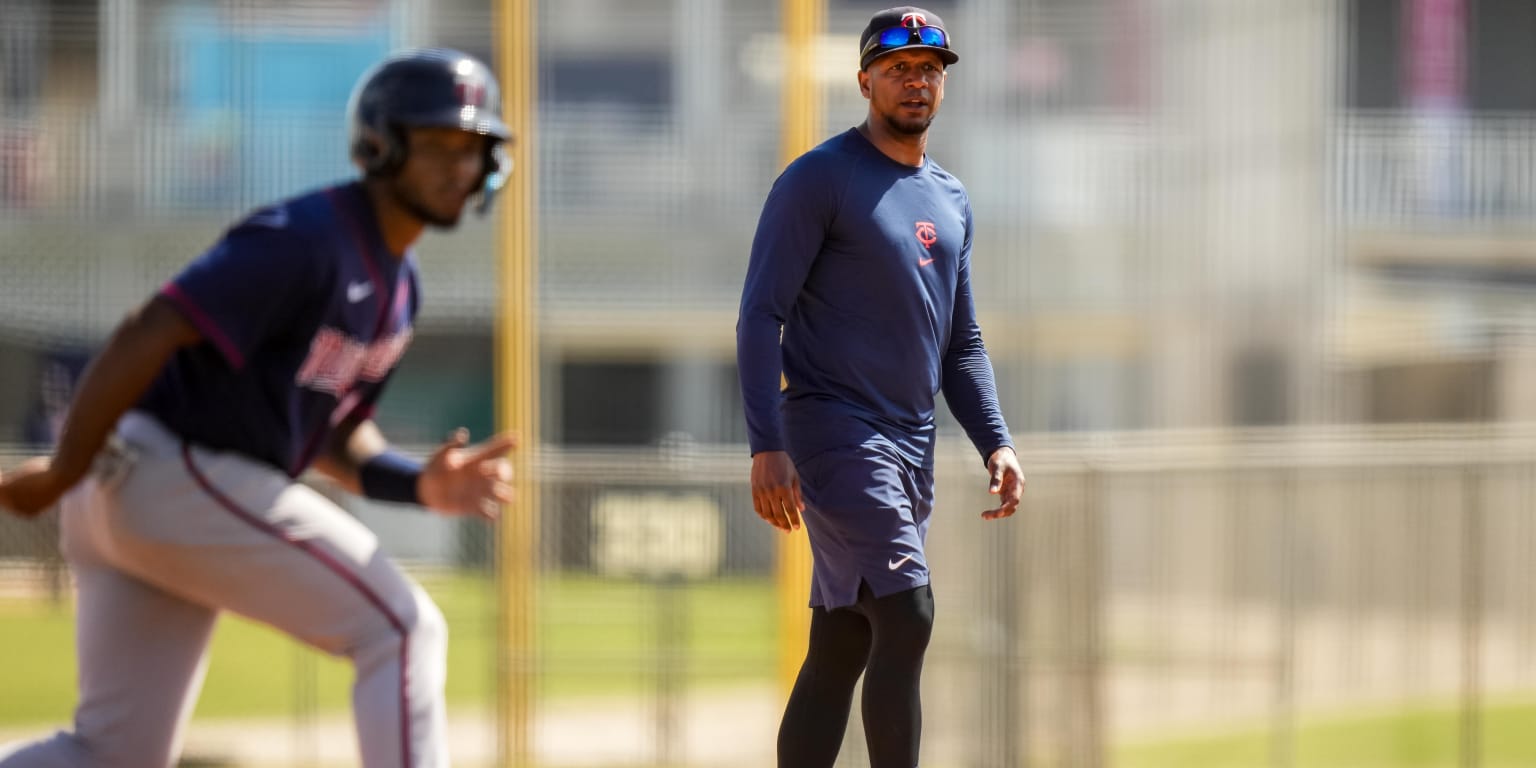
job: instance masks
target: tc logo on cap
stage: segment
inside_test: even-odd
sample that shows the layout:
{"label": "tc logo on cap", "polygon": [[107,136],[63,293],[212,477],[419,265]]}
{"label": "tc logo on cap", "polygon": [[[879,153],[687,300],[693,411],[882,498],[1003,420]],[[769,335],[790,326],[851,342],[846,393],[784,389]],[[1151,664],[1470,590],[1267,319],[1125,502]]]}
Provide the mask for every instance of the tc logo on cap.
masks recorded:
{"label": "tc logo on cap", "polygon": [[927,25],[925,16],[920,13],[910,12],[903,15],[901,19],[901,26],[914,29]]}
{"label": "tc logo on cap", "polygon": [[486,84],[481,78],[467,76],[461,76],[456,78],[455,89],[460,104],[464,106],[481,107],[486,106]]}

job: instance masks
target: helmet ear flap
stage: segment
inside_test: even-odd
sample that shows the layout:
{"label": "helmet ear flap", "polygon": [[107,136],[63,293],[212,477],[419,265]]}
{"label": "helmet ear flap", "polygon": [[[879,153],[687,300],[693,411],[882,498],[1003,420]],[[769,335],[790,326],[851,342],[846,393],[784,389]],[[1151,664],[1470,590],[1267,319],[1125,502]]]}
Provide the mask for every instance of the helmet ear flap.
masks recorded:
{"label": "helmet ear flap", "polygon": [[504,151],[500,147],[500,142],[492,140],[486,142],[482,160],[482,180],[497,174],[501,171],[505,156]]}
{"label": "helmet ear flap", "polygon": [[352,155],[359,163],[367,175],[394,175],[403,165],[405,160],[404,131],[395,126],[386,126],[382,130],[367,128],[360,130],[352,146]]}
{"label": "helmet ear flap", "polygon": [[383,171],[383,162],[387,153],[384,139],[377,131],[367,128],[362,128],[356,132],[351,150],[353,158],[359,164],[366,175],[377,175]]}
{"label": "helmet ear flap", "polygon": [[380,143],[370,136],[361,135],[354,139],[351,149],[351,154],[354,159],[362,168],[365,174],[372,175],[378,172],[379,159],[382,155]]}
{"label": "helmet ear flap", "polygon": [[505,142],[498,140],[491,140],[486,143],[479,186],[479,201],[476,207],[477,214],[483,215],[488,212],[497,194],[505,184],[514,163],[505,150]]}
{"label": "helmet ear flap", "polygon": [[381,132],[382,142],[382,155],[380,159],[380,172],[387,175],[393,175],[401,170],[406,162],[408,138],[404,129],[398,125],[392,124],[384,127]]}

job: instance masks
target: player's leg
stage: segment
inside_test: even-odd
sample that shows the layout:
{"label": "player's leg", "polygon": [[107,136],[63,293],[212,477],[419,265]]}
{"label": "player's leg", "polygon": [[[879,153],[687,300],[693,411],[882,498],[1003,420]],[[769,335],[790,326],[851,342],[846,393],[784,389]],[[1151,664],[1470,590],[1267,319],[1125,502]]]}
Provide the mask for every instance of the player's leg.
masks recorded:
{"label": "player's leg", "polygon": [[309,488],[288,483],[274,496],[246,486],[244,460],[193,454],[191,469],[216,508],[212,514],[240,538],[214,552],[186,548],[172,556],[207,574],[192,590],[232,611],[276,627],[324,651],[349,658],[356,669],[352,704],[365,768],[411,768],[447,765],[445,700],[447,625],[438,607],[380,549],[376,536],[358,521]]}
{"label": "player's leg", "polygon": [[853,608],[858,596],[862,559],[856,550],[865,536],[859,522],[872,505],[864,489],[871,487],[870,474],[881,469],[863,450],[828,450],[797,464],[807,507],[804,516],[813,555],[812,594],[813,611],[807,656],[788,702],[779,734],[779,766],[788,767],[830,768],[834,763],[846,729],[854,688],[868,658],[872,634],[867,618]]}
{"label": "player's leg", "polygon": [[[374,534],[326,498],[267,467],[237,456],[183,448],[155,425],[140,422],[125,431],[147,453],[118,494],[139,514],[112,516],[110,534],[121,565],[139,577],[193,601],[224,608],[275,627],[319,649],[351,659],[356,671],[352,701],[365,768],[412,768],[447,765],[445,701],[447,629],[441,613],[429,598],[384,555]],[[161,499],[158,507],[134,502],[148,497]]]}
{"label": "player's leg", "polygon": [[921,729],[920,680],[924,657],[932,633],[934,606],[924,548],[934,500],[932,471],[904,464],[892,465],[894,479],[886,488],[899,499],[894,509],[899,527],[890,533],[893,547],[911,548],[912,560],[888,560],[884,574],[875,563],[867,567],[880,576],[861,586],[858,607],[870,620],[873,632],[871,653],[864,680],[862,711],[872,768],[911,768],[918,764]]}
{"label": "player's leg", "polygon": [[[802,476],[808,508],[805,519],[817,557],[815,577],[835,585],[822,591],[823,599],[850,602],[869,622],[873,636],[864,675],[863,714],[872,768],[910,768],[916,764],[921,727],[919,676],[931,633],[933,606],[924,543],[933,501],[931,471],[911,466],[892,446],[868,443],[854,448],[833,450],[812,458]],[[823,550],[831,548],[838,552],[835,561],[822,558]]]}
{"label": "player's leg", "polygon": [[79,661],[79,698],[73,729],[23,748],[0,761],[2,768],[169,767],[180,752],[182,734],[202,683],[207,645],[217,613],[167,594],[137,580],[103,567],[76,571],[78,587],[77,650]]}
{"label": "player's leg", "polygon": [[778,736],[778,765],[782,768],[831,768],[835,762],[846,728],[855,687],[870,651],[871,629],[865,617],[850,609],[828,610],[820,606],[813,608],[808,650],[786,707]]}
{"label": "player's leg", "polygon": [[200,689],[206,665],[206,650],[217,616],[215,611],[178,598],[104,564],[95,548],[95,526],[104,512],[94,478],[65,498],[63,509],[64,548],[77,586],[77,644],[79,697],[73,729],[21,748],[0,759],[2,768],[75,768],[116,766],[147,768],[172,765],[180,750],[182,735]]}
{"label": "player's leg", "polygon": [[932,587],[925,585],[875,599],[867,588],[863,588],[859,608],[869,618],[873,639],[865,673],[861,709],[872,768],[912,768],[917,765],[921,731],[920,679],[924,656],[931,635],[934,613]]}

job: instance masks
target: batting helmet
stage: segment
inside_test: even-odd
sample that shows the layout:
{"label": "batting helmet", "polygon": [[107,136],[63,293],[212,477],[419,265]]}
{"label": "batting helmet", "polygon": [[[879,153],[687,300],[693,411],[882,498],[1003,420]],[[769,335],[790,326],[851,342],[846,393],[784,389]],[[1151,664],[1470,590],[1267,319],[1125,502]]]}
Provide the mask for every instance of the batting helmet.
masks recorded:
{"label": "batting helmet", "polygon": [[500,88],[494,75],[480,60],[451,48],[413,49],[390,56],[366,72],[354,89],[348,105],[350,154],[369,175],[388,175],[397,172],[407,159],[406,129],[416,127],[450,127],[493,138],[487,145],[478,210],[483,214],[504,182],[511,165],[500,146],[512,136],[500,116]]}

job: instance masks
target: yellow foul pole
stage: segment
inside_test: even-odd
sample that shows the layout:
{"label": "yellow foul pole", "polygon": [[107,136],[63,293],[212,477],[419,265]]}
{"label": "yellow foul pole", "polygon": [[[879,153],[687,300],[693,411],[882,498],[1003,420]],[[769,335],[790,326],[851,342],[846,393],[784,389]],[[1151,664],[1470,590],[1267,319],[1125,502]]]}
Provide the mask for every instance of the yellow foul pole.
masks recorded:
{"label": "yellow foul pole", "polygon": [[[816,70],[817,48],[825,17],[825,0],[781,0],[786,76],[782,81],[781,108],[782,117],[780,155],[784,166],[816,145],[821,129],[821,96]],[[779,623],[779,681],[786,696],[792,686],[806,652],[811,614],[807,606],[810,586],[811,554],[804,528],[792,534],[781,536],[777,560],[777,587]]]}
{"label": "yellow foul pole", "polygon": [[496,341],[497,418],[500,429],[515,431],[520,439],[514,458],[517,499],[504,513],[498,528],[497,554],[500,601],[498,685],[498,744],[501,767],[524,768],[533,764],[531,738],[534,698],[536,591],[540,498],[533,458],[539,446],[537,372],[538,346],[536,260],[536,93],[537,73],[535,0],[495,0],[496,67],[504,90],[504,118],[516,138],[506,150],[514,165],[497,206],[497,248],[499,267],[499,306]]}

